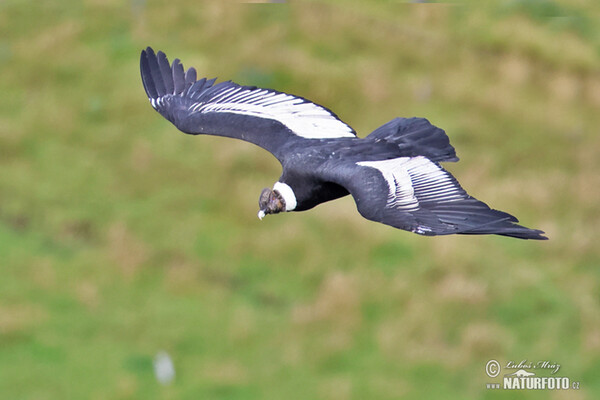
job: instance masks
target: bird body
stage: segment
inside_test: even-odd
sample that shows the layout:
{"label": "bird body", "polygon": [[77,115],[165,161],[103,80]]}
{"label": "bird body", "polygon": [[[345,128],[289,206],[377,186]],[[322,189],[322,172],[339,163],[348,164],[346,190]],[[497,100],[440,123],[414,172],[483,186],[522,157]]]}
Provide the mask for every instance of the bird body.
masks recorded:
{"label": "bird body", "polygon": [[440,162],[458,161],[455,151],[444,131],[423,118],[396,118],[383,125],[364,138],[357,138],[355,131],[328,109],[303,98],[269,89],[238,85],[230,81],[215,83],[215,79],[196,79],[196,71],[192,68],[185,71],[177,58],[171,64],[163,52],[156,53],[149,47],[142,52],[140,64],[143,83],[152,106],[183,132],[194,135],[207,134],[241,139],[262,147],[274,155],[282,164],[282,174],[272,189],[264,189],[259,198],[259,218],[284,211],[305,211],[319,204],[351,194],[361,215],[368,219],[426,236],[454,234],[495,234],[525,239],[545,239],[542,231],[523,227],[513,215],[491,208],[466,193],[455,178],[441,166]]}

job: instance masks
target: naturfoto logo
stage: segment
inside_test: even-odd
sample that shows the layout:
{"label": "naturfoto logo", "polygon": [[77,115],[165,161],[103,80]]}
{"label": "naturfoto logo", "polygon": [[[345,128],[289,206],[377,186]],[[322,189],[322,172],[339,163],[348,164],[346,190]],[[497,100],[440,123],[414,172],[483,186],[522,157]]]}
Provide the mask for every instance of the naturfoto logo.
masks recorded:
{"label": "naturfoto logo", "polygon": [[499,376],[501,372],[505,372],[500,383],[495,382],[486,384],[486,388],[491,389],[520,390],[560,390],[579,389],[580,385],[579,381],[573,381],[568,377],[560,376],[556,376],[562,366],[557,363],[546,360],[531,362],[525,359],[517,362],[511,360],[505,363],[504,367],[496,360],[489,360],[485,367],[486,374],[491,378],[495,378]]}

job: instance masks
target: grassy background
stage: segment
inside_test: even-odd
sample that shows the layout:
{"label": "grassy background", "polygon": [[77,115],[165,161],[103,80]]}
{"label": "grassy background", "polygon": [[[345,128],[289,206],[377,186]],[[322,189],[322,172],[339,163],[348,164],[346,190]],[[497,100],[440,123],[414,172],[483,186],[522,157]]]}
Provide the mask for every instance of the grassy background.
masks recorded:
{"label": "grassy background", "polygon": [[[513,0],[493,3],[407,4],[392,1],[370,2],[330,1],[269,5],[183,1],[51,1],[35,3],[11,0],[0,2],[0,383],[2,399],[398,399],[476,399],[480,398],[591,399],[600,397],[600,253],[598,249],[600,181],[600,4],[594,1]],[[424,116],[447,131],[462,162],[446,165],[474,196],[518,216],[525,225],[545,230],[551,241],[530,242],[498,237],[420,237],[361,219],[350,197],[301,213],[256,219],[258,194],[279,178],[280,165],[260,148],[227,139],[184,136],[151,109],[143,92],[138,66],[140,50],[148,44],[198,69],[200,75],[275,88],[307,97],[332,109],[362,136],[396,116]],[[581,382],[581,391],[515,393],[485,390],[485,363],[489,360],[550,360],[563,365],[559,374]],[[163,349],[172,356],[178,376],[170,386],[159,386],[152,371],[152,358]]]}

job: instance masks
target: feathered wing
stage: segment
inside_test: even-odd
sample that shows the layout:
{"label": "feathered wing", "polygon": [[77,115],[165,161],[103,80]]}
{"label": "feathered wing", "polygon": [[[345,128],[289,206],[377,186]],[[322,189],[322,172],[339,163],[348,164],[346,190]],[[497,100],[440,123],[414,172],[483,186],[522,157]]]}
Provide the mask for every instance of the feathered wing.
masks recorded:
{"label": "feathered wing", "polygon": [[454,234],[495,234],[525,239],[545,239],[542,231],[527,228],[517,224],[518,220],[508,213],[492,209],[484,203],[468,195],[453,176],[438,164],[422,156],[371,161],[345,162],[335,166],[329,166],[324,169],[325,178],[346,188],[354,198],[359,212],[365,218],[419,234],[428,236]]}
{"label": "feathered wing", "polygon": [[239,85],[230,81],[215,84],[215,79],[196,79],[196,72],[192,67],[185,72],[178,58],[171,65],[163,52],[156,53],[149,47],[141,53],[140,66],[144,88],[153,107],[162,115],[183,132],[191,134],[207,134],[230,137],[244,140],[262,147],[281,159],[282,155],[278,151],[283,144],[294,139],[317,139],[347,137],[356,137],[354,130],[342,121],[331,111],[304,98],[268,89]]}

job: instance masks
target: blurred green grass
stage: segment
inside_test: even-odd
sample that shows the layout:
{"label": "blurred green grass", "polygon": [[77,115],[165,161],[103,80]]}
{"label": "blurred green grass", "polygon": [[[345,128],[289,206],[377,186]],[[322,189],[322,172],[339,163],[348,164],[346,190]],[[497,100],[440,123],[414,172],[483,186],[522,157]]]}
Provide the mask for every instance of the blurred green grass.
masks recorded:
{"label": "blurred green grass", "polygon": [[[578,392],[520,392],[525,398],[592,399],[600,395],[600,255],[598,250],[600,181],[600,52],[599,3],[588,1],[510,1],[486,3],[415,4],[337,1],[266,5],[262,4],[89,0],[30,4],[20,1],[0,2],[0,394],[11,399],[101,398],[346,399],[445,399],[512,398],[515,393],[485,390],[487,360],[550,360],[562,364],[561,374],[582,382]],[[198,69],[200,75],[271,87],[305,96],[334,110],[362,136],[396,116],[424,116],[447,131],[462,162],[447,166],[473,195],[519,217],[525,225],[545,230],[552,240],[542,243],[490,237],[423,238],[362,220],[349,197],[306,212],[256,220],[258,193],[277,179],[281,168],[265,151],[227,139],[184,136],[152,110],[144,95],[138,68],[139,51],[148,44]],[[154,378],[151,359],[162,349],[174,359],[177,375],[173,385],[161,387]]]}

